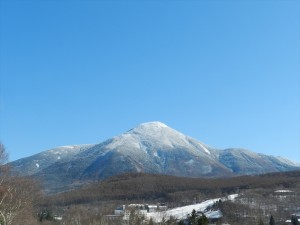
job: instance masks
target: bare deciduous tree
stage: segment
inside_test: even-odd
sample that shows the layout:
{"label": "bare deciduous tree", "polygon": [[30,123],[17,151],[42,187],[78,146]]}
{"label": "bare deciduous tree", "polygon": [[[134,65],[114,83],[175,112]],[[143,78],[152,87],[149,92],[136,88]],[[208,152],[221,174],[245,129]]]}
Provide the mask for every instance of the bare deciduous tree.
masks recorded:
{"label": "bare deciduous tree", "polygon": [[8,155],[3,144],[0,142],[0,225],[6,225],[17,224],[16,220],[17,220],[19,215],[20,217],[24,212],[28,213],[32,207],[35,199],[38,195],[38,191],[37,186],[32,180],[26,178],[20,177],[11,176],[9,173],[8,168],[4,163],[8,161]]}
{"label": "bare deciduous tree", "polygon": [[8,153],[7,153],[4,145],[0,142],[0,185],[4,182],[7,177],[8,173],[8,166],[4,164],[7,162],[8,158]]}

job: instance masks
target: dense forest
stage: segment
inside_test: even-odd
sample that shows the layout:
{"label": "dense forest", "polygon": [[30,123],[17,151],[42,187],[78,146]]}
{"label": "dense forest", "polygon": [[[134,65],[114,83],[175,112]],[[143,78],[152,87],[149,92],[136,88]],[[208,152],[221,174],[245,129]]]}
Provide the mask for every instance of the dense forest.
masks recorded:
{"label": "dense forest", "polygon": [[136,174],[125,174],[110,178],[106,180],[93,183],[85,187],[71,191],[53,195],[47,198],[47,203],[51,202],[56,205],[61,205],[78,204],[112,200],[135,200],[160,201],[173,203],[177,203],[189,199],[203,200],[217,196],[223,196],[228,194],[237,193],[247,190],[260,188],[261,189],[292,188],[300,188],[300,171],[292,171],[290,172],[265,174],[256,176],[243,176],[228,178],[209,179],[199,178],[187,178],[163,175],[147,174],[140,173]]}

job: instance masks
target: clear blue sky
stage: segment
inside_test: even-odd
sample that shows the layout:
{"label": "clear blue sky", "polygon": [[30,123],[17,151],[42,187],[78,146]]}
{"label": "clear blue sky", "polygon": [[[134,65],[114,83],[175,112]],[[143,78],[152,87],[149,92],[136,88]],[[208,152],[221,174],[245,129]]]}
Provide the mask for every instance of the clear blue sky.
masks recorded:
{"label": "clear blue sky", "polygon": [[181,0],[91,1],[52,0],[46,1],[27,1],[1,0],[0,55],[0,139],[9,152],[11,160],[31,155],[44,150],[64,145],[98,143],[128,130],[143,122],[160,121],[211,146],[219,148],[240,147],[267,154],[278,155],[300,162],[300,34],[300,4],[298,0],[279,1],[275,0],[222,1],[214,0],[201,1]]}

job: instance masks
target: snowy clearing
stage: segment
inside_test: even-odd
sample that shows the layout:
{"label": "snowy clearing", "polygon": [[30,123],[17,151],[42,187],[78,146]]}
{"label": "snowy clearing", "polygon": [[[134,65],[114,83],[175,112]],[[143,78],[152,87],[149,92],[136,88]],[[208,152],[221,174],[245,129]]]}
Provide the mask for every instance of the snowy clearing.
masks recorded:
{"label": "snowy clearing", "polygon": [[[176,208],[161,212],[155,212],[147,213],[146,216],[149,220],[151,218],[156,222],[161,222],[164,217],[164,219],[168,219],[171,217],[178,219],[182,219],[186,218],[188,214],[190,214],[193,210],[203,212],[209,207],[220,200],[225,201],[230,200],[234,200],[237,196],[238,198],[238,194],[234,194],[226,197],[207,200],[201,203],[190,205],[185,206]],[[222,217],[222,213],[218,210],[216,211],[210,211],[205,213],[206,216],[210,218],[218,218]]]}

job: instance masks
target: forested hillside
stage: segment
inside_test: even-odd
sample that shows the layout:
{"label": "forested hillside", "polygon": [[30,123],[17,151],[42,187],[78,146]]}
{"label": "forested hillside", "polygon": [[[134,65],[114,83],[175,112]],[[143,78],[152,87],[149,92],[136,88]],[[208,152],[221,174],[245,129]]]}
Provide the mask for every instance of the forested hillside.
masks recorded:
{"label": "forested hillside", "polygon": [[100,201],[119,200],[146,200],[153,201],[158,200],[172,202],[178,202],[187,199],[199,198],[199,200],[211,197],[241,192],[247,190],[259,188],[274,190],[278,188],[300,188],[300,171],[290,171],[292,172],[274,173],[256,176],[244,176],[229,178],[208,179],[198,178],[188,178],[171,176],[147,174],[125,174],[111,178],[107,180],[93,183],[83,188],[50,196],[47,200],[59,205],[65,205],[83,203],[88,203]]}

